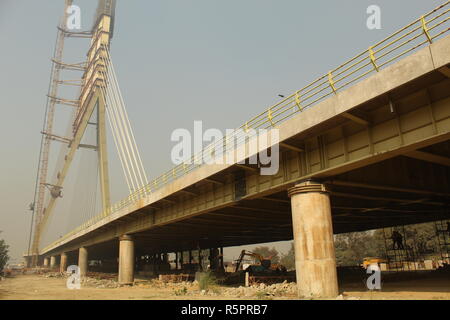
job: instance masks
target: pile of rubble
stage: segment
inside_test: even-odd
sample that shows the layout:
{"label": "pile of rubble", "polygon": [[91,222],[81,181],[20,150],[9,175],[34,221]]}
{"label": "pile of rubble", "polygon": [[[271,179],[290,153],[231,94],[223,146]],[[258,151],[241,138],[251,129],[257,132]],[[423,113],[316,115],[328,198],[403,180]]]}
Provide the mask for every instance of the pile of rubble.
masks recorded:
{"label": "pile of rubble", "polygon": [[237,288],[227,288],[222,291],[223,296],[244,297],[254,297],[265,298],[274,297],[289,296],[297,294],[297,288],[295,283],[284,281],[283,283],[279,283],[275,284],[267,285],[263,283],[254,285],[247,287],[241,286]]}
{"label": "pile of rubble", "polygon": [[261,284],[253,285],[249,287],[239,286],[241,287],[233,287],[211,286],[206,290],[200,290],[198,281],[167,282],[154,279],[155,280],[139,281],[135,281],[135,287],[161,289],[167,289],[172,291],[176,295],[191,295],[214,296],[222,295],[226,297],[243,297],[252,298],[256,297],[261,299],[266,298],[288,296],[295,296],[297,292],[296,283],[286,282],[271,285]]}
{"label": "pile of rubble", "polygon": [[[114,275],[108,275],[98,274],[94,275],[89,274],[81,280],[81,285],[86,287],[101,288],[115,288],[119,287],[119,286]],[[69,273],[52,272],[47,272],[41,276],[48,278],[69,278]]]}
{"label": "pile of rubble", "polygon": [[191,282],[192,281],[170,282],[162,281],[158,279],[154,279],[150,280],[136,280],[134,284],[135,287],[148,288],[169,289],[182,289],[186,287],[186,288],[191,289],[198,288],[198,284],[197,281]]}
{"label": "pile of rubble", "polygon": [[67,277],[66,275],[59,272],[47,272],[43,274],[42,273],[43,277],[48,278],[63,278]]}
{"label": "pile of rubble", "polygon": [[41,268],[37,267],[39,268],[24,268],[19,271],[18,269],[14,274],[31,275],[44,275],[50,273],[52,273],[52,270],[47,268]]}
{"label": "pile of rubble", "polygon": [[81,285],[86,287],[103,288],[118,288],[119,286],[118,282],[114,279],[109,279],[89,277],[86,277],[82,279]]}
{"label": "pile of rubble", "polygon": [[166,282],[170,282],[174,283],[183,282],[192,281],[195,279],[195,275],[193,274],[167,274],[163,275],[161,274],[158,279],[161,281]]}

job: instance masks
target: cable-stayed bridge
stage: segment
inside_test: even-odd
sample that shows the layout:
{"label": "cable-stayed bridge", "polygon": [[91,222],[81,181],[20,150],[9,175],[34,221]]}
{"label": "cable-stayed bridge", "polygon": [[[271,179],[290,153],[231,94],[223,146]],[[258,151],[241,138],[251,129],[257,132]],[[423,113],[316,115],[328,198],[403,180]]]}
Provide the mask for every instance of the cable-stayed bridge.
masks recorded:
{"label": "cable-stayed bridge", "polygon": [[[119,262],[115,265],[121,283],[133,283],[135,269],[141,268],[150,259],[162,259],[170,252],[192,263],[194,250],[211,249],[212,254],[223,247],[294,239],[299,294],[303,296],[334,296],[338,291],[333,234],[449,219],[450,181],[450,70],[449,1],[431,11],[280,101],[248,121],[222,140],[214,142],[189,159],[149,182],[133,133],[112,61],[110,50],[114,21],[114,1],[100,1],[95,24],[90,32],[71,32],[65,28],[66,12],[58,31],[44,127],[34,210],[33,230],[27,259],[33,264],[59,265],[64,271],[69,263],[79,264],[83,274],[88,269],[88,260]],[[250,161],[254,154],[273,146],[264,145],[253,151],[249,146],[258,137],[249,133],[264,128],[269,136],[278,134],[279,170],[272,175],[261,175],[264,164]],[[107,141],[108,125],[129,192],[128,197],[116,203],[111,203]],[[75,185],[72,202],[79,207],[69,215],[76,227],[44,244],[42,240],[52,221],[57,221],[56,208],[70,190],[69,184]],[[79,63],[63,62],[64,41],[70,38],[88,38],[90,42],[86,61]],[[54,134],[55,112],[62,105],[72,108],[66,136]],[[78,156],[86,176],[78,175],[71,182],[69,176]],[[204,164],[206,158],[223,158],[232,155],[233,162]],[[62,79],[63,72],[82,72],[81,80]],[[74,97],[65,98],[63,86],[75,87]],[[57,143],[62,148],[52,161],[50,147]],[[49,176],[50,168],[54,169],[54,177]]]}

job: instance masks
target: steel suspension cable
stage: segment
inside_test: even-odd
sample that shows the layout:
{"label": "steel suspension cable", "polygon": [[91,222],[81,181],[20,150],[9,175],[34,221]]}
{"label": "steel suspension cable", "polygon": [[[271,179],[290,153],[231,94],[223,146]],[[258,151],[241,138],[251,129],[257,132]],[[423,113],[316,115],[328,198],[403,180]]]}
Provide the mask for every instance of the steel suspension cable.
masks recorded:
{"label": "steel suspension cable", "polygon": [[140,166],[141,169],[145,180],[145,184],[148,184],[148,180],[139,151],[132,128],[130,122],[128,115],[126,111],[125,104],[120,89],[115,71],[114,67],[109,50],[106,46],[106,50],[108,57],[108,59],[111,65],[111,68],[119,95],[122,102],[123,107],[125,115],[129,128],[132,138],[134,146],[135,147]]}
{"label": "steel suspension cable", "polygon": [[111,65],[108,60],[107,68],[108,72],[107,73],[107,78],[109,82],[112,86],[109,87],[114,97],[114,100],[118,103],[115,105],[118,114],[118,118],[121,120],[119,124],[123,130],[124,138],[127,144],[126,143],[127,148],[127,152],[130,152],[130,159],[132,166],[137,171],[136,179],[138,188],[143,185],[142,175],[137,162],[132,142],[130,138],[129,129],[127,125],[123,111],[123,107],[121,103],[113,77],[110,71]]}
{"label": "steel suspension cable", "polygon": [[110,100],[105,91],[104,87],[101,87],[102,93],[104,97],[106,107],[105,107],[109,124],[111,129],[112,134],[116,148],[122,168],[126,181],[130,193],[135,187],[130,180],[130,171],[128,165],[126,162],[124,153],[122,143],[119,139],[117,126],[113,117],[110,110],[111,107],[108,101]]}
{"label": "steel suspension cable", "polygon": [[122,124],[120,120],[120,114],[118,113],[116,104],[117,102],[113,93],[107,77],[105,77],[106,86],[105,95],[107,98],[110,109],[110,113],[117,129],[118,129],[118,137],[124,151],[123,153],[125,157],[125,161],[129,169],[131,166],[130,174],[130,178],[132,182],[134,188],[133,192],[138,186],[137,177],[134,166],[133,166],[130,154],[128,145],[124,135],[124,130]]}

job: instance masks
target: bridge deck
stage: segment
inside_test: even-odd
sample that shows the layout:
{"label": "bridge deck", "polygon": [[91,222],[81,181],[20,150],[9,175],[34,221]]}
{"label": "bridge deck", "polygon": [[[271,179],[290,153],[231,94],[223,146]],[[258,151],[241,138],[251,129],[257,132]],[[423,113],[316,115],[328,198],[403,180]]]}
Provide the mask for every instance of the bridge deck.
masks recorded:
{"label": "bridge deck", "polygon": [[[450,54],[450,35],[388,67],[368,78],[277,125],[282,143],[279,174],[272,176],[261,176],[251,166],[246,169],[236,165],[204,165],[84,229],[45,248],[41,254],[48,255],[77,249],[81,246],[92,246],[99,253],[116,252],[118,235],[132,234],[136,236],[137,249],[147,252],[167,252],[197,248],[198,244],[205,248],[217,246],[229,246],[292,239],[290,204],[286,190],[299,180],[310,178],[319,178],[328,182],[331,192],[335,233],[365,230],[388,226],[428,221],[449,217],[450,182],[450,81],[449,76]],[[301,148],[302,152],[294,151],[290,146]]]}

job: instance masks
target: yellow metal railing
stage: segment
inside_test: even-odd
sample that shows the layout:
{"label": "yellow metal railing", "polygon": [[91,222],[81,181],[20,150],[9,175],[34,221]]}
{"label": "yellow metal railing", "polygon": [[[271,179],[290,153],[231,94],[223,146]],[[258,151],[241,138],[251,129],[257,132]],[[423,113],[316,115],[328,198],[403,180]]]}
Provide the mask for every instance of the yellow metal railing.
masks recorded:
{"label": "yellow metal railing", "polygon": [[44,250],[56,246],[71,236],[96,223],[105,217],[122,209],[133,203],[201,166],[202,161],[206,155],[210,156],[217,146],[226,144],[229,140],[234,139],[239,143],[243,143],[250,129],[269,129],[291,117],[335,94],[352,84],[377,72],[396,61],[400,58],[440,38],[450,30],[449,0],[440,6],[401,29],[324,75],[284,99],[248,121],[234,131],[232,135],[227,136],[221,141],[212,144],[206,147],[199,153],[191,157],[191,161],[179,165],[158,177],[142,188],[134,192],[124,199],[115,204],[97,216],[87,221],[72,231],[45,248]]}

